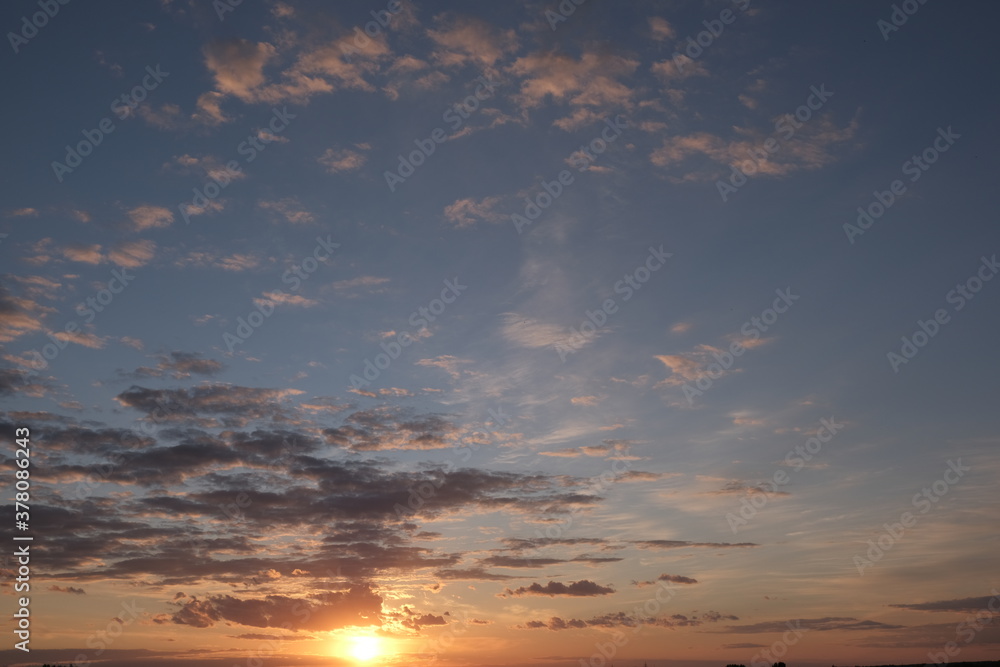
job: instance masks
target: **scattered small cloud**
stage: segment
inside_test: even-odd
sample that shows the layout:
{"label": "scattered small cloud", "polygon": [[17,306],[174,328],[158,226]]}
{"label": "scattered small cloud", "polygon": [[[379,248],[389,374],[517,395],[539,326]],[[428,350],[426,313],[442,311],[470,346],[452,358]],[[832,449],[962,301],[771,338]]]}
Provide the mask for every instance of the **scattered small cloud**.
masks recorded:
{"label": "scattered small cloud", "polygon": [[612,594],[616,591],[611,586],[603,586],[588,580],[581,580],[567,584],[556,581],[551,581],[546,584],[533,583],[528,586],[514,589],[507,588],[497,597],[518,597],[529,595],[554,597],[559,596],[584,597],[600,596]]}
{"label": "scattered small cloud", "polygon": [[128,210],[127,215],[133,231],[143,231],[149,229],[163,228],[172,224],[174,220],[174,215],[172,211],[162,206],[148,205],[141,205]]}
{"label": "scattered small cloud", "polygon": [[355,171],[359,170],[366,162],[367,158],[363,153],[353,149],[345,148],[341,149],[329,148],[316,160],[324,166],[327,172],[332,174],[337,173]]}
{"label": "scattered small cloud", "polygon": [[258,207],[262,209],[271,211],[277,214],[286,221],[293,224],[307,224],[315,221],[315,217],[312,213],[305,209],[299,200],[293,196],[273,201],[263,200],[258,201]]}

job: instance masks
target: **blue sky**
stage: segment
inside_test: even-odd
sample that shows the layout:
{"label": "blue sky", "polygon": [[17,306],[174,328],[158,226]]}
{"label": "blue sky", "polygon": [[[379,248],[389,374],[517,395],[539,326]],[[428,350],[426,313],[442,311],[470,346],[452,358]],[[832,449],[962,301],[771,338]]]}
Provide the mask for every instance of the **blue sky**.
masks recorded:
{"label": "blue sky", "polygon": [[[29,428],[32,442],[32,651],[62,661],[308,656],[321,662],[598,664],[601,660],[758,663],[927,663],[955,640],[950,661],[984,659],[1000,640],[994,625],[969,625],[997,603],[995,359],[1000,238],[993,223],[997,95],[985,76],[996,63],[992,3],[538,2],[493,4],[269,2],[230,4],[169,0],[101,8],[70,2],[42,19],[38,3],[7,4],[5,199],[0,215],[0,392],[12,470],[16,428]],[[122,625],[120,638],[94,640],[110,624]],[[27,659],[12,646],[6,663]]]}

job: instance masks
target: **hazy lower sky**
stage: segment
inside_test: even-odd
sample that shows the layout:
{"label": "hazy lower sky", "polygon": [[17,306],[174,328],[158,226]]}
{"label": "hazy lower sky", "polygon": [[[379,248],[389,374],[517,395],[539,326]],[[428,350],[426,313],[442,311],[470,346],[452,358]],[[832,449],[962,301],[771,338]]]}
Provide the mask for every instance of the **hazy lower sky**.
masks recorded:
{"label": "hazy lower sky", "polygon": [[[936,0],[811,2],[558,0],[514,3],[179,0],[107,3],[19,0],[3,4],[4,150],[0,212],[0,428],[5,436],[5,534],[34,537],[4,546],[4,588],[12,615],[30,595],[30,638],[7,614],[3,663],[226,660],[224,664],[569,665],[884,664],[988,659],[1000,645],[998,556],[997,351],[1000,251],[995,202],[998,168],[996,3]],[[15,524],[16,449],[30,449],[27,530]],[[17,547],[30,544],[30,579],[19,583]]]}

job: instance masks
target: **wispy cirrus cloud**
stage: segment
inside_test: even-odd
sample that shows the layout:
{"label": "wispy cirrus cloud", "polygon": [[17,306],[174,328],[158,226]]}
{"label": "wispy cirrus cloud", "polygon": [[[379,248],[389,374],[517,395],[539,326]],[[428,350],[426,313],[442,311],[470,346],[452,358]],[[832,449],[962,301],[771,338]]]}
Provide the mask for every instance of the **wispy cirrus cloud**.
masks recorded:
{"label": "wispy cirrus cloud", "polygon": [[639,540],[630,542],[640,548],[647,549],[664,549],[697,548],[725,549],[732,548],[747,548],[760,546],[757,544],[748,542],[734,543],[698,542],[674,540]]}

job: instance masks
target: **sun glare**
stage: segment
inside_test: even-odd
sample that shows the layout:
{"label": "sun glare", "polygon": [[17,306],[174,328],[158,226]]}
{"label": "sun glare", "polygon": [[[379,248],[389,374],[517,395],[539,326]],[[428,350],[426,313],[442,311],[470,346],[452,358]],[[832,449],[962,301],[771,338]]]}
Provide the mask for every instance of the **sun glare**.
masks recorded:
{"label": "sun glare", "polygon": [[380,641],[378,637],[374,636],[358,636],[351,639],[350,652],[351,656],[358,661],[367,662],[377,657],[380,653]]}

